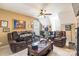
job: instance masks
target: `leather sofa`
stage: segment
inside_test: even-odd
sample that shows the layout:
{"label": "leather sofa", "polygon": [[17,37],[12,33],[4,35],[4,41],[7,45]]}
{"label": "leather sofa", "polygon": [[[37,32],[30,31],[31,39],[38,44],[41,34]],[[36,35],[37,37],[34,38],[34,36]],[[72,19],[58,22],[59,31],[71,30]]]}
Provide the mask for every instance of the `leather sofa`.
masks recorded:
{"label": "leather sofa", "polygon": [[66,43],[66,32],[64,31],[59,31],[55,32],[54,45],[60,47],[64,47]]}
{"label": "leather sofa", "polygon": [[8,42],[10,46],[11,51],[14,53],[18,52],[28,47],[28,43],[29,45],[31,43],[32,33],[30,32],[25,31],[23,32],[17,32],[15,31],[11,33],[8,33]]}

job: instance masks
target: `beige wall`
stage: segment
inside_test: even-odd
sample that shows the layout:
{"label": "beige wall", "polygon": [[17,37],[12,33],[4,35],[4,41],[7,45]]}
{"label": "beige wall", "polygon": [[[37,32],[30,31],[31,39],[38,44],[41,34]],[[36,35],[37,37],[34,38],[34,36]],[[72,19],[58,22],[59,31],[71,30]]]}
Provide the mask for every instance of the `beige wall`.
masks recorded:
{"label": "beige wall", "polygon": [[[71,41],[72,38],[72,42],[77,43],[76,35],[77,37],[77,35],[75,27],[76,29],[77,27],[77,19],[75,17],[72,22],[73,25],[70,27],[72,28],[71,31],[66,31],[67,42]],[[61,30],[64,31],[65,31],[65,24],[61,24]],[[66,25],[67,25],[67,24],[66,23]]]}
{"label": "beige wall", "polygon": [[76,29],[77,27],[77,20],[74,13],[72,6],[71,4],[71,9],[67,11],[60,13],[59,12],[59,16],[61,23],[61,30],[65,30],[65,25],[74,24],[70,27],[72,27],[72,30],[70,31],[66,31],[67,41],[67,42],[71,41],[72,38],[72,42],[77,43],[76,41],[77,41],[76,37],[77,35],[75,27]]}
{"label": "beige wall", "polygon": [[[8,11],[7,11],[0,9],[0,20],[7,20],[8,22],[8,28],[10,28],[10,32],[15,31],[20,31],[25,30],[29,31],[33,29],[29,26],[31,23],[32,23],[34,18],[32,17],[27,16],[20,14]],[[27,21],[26,22],[26,29],[22,29],[14,30],[13,27],[13,21],[14,19],[21,20]],[[3,32],[3,28],[1,26],[0,29],[0,43],[1,41],[3,46],[4,45],[8,43],[7,38],[7,32]]]}

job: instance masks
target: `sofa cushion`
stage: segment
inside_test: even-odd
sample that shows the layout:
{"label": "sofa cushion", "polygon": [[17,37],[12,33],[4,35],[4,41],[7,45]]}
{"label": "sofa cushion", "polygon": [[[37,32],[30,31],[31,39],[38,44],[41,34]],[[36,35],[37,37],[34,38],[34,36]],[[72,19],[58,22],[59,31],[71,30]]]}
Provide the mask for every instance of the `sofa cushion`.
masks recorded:
{"label": "sofa cushion", "polygon": [[17,32],[15,31],[16,32],[12,32],[12,38],[15,40],[19,39],[19,36]]}

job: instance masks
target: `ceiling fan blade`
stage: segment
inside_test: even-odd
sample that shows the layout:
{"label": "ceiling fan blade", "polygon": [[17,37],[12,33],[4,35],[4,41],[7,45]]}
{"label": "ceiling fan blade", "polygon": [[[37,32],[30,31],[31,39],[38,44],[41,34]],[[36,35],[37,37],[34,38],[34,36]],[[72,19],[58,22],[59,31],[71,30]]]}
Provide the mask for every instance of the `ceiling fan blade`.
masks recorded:
{"label": "ceiling fan blade", "polygon": [[45,13],[47,14],[43,14],[46,15],[53,15],[50,13]]}

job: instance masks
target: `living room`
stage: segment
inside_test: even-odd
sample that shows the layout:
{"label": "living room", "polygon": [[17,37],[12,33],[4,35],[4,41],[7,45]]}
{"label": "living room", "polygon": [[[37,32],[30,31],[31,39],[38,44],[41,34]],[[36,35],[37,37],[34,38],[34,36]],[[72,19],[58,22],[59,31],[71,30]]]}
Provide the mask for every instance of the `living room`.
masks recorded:
{"label": "living room", "polygon": [[[77,55],[77,49],[76,51],[77,43],[77,29],[76,31],[77,25],[77,17],[75,16],[74,9],[74,5],[76,4],[68,3],[61,3],[63,4],[59,3],[28,3],[30,4],[24,3],[12,3],[14,4],[8,3],[0,3],[0,57],[1,55],[6,56],[29,56],[27,55],[32,56],[32,55],[35,56],[64,56],[62,55],[69,56],[73,56]],[[59,52],[61,51],[62,53]],[[66,9],[67,8],[69,9]]]}

